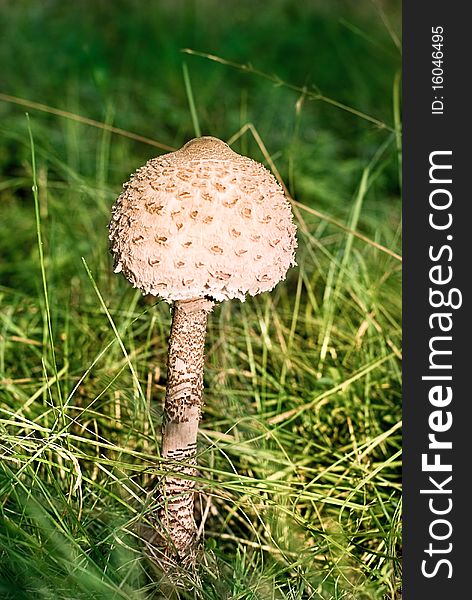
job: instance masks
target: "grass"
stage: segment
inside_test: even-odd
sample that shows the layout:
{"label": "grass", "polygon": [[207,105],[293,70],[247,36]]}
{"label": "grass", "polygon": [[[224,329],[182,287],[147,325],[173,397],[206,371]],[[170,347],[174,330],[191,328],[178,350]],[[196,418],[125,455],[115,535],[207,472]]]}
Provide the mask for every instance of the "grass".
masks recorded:
{"label": "grass", "polygon": [[[253,19],[255,3],[241,2],[236,10],[217,2],[154,3],[144,10],[138,2],[120,0],[113,16],[106,2],[63,7],[57,3],[1,5],[3,84],[0,93],[0,197],[2,217],[0,221],[0,599],[176,598],[284,600],[398,599],[400,594],[401,498],[401,407],[400,190],[401,141],[395,3],[380,13],[375,3],[332,3],[331,8],[302,8],[298,3],[275,1],[268,12]],[[143,539],[156,500],[153,490],[166,465],[159,458],[159,428],[166,377],[165,366],[170,306],[143,297],[112,271],[106,231],[111,206],[129,172],[166,147],[178,147],[198,131],[231,141],[232,147],[269,165],[293,198],[299,237],[298,265],[271,294],[217,305],[211,316],[206,350],[205,411],[199,439],[198,520],[204,522],[202,563],[198,573],[188,574],[187,586],[175,588],[147,560]]]}

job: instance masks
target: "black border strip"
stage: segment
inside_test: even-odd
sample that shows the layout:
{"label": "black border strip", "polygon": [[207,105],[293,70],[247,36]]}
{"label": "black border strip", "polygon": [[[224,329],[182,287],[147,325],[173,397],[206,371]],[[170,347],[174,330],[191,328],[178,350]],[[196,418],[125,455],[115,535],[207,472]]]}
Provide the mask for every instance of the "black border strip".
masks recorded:
{"label": "black border strip", "polygon": [[[468,5],[457,1],[441,2],[434,0],[426,2],[403,2],[403,106],[404,128],[403,160],[404,272],[403,304],[404,370],[404,523],[403,600],[415,600],[469,597],[471,520],[470,515],[472,435],[471,398],[469,375],[472,371],[470,340],[472,330],[468,292],[472,259],[470,244],[472,240],[471,197],[468,180],[472,167],[469,145],[471,101],[469,97],[472,28],[465,12]],[[442,60],[438,68],[433,62],[433,28],[442,28]],[[443,87],[433,90],[432,77],[442,71]],[[453,168],[434,168],[434,164]]]}

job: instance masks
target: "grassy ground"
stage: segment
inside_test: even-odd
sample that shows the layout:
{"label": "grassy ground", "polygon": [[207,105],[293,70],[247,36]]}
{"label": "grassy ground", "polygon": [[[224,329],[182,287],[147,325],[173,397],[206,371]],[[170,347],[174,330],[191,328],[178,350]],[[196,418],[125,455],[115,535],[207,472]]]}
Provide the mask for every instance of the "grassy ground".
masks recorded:
{"label": "grassy ground", "polygon": [[[400,138],[396,4],[332,2],[311,8],[295,1],[253,2],[132,2],[1,2],[0,180],[0,435],[0,599],[202,598],[207,599],[394,599],[399,597],[400,523],[401,314],[400,291]],[[111,205],[131,172],[165,146],[178,147],[198,131],[230,140],[234,149],[274,167],[294,198],[299,242],[298,265],[273,292],[241,303],[234,301],[217,306],[210,318],[205,379],[205,412],[199,443],[199,517],[204,523],[202,565],[189,587],[172,591],[146,558],[141,536],[154,501],[152,489],[163,468],[158,453],[170,311],[166,304],[145,299],[112,271],[106,230]],[[112,126],[147,137],[148,143],[111,131]],[[80,114],[103,125],[81,123]]]}

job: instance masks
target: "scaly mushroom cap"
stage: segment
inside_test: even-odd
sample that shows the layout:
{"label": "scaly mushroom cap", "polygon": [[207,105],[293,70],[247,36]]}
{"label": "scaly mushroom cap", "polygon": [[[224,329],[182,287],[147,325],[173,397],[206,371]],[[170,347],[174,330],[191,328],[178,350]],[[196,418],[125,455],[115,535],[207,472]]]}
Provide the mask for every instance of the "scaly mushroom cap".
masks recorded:
{"label": "scaly mushroom cap", "polygon": [[208,296],[218,301],[234,298],[244,300],[246,294],[254,295],[271,289],[284,278],[289,267],[295,264],[296,232],[289,203],[276,179],[264,166],[231,150],[227,144],[212,136],[192,139],[179,150],[150,160],[133,174],[115,204],[109,228],[112,254],[115,260],[115,272],[122,271],[131,283],[145,294],[157,295],[168,301],[181,300]]}

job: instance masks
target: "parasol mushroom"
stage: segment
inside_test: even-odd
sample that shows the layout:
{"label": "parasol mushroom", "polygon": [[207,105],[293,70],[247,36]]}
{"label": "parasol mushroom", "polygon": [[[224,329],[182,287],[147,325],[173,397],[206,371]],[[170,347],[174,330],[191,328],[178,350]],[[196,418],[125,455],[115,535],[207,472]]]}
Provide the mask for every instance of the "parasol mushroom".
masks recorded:
{"label": "parasol mushroom", "polygon": [[271,290],[295,263],[296,231],[289,203],[274,176],[261,164],[234,152],[227,144],[216,138],[206,136],[191,140],[179,150],[150,160],[133,174],[113,207],[109,235],[116,273],[122,272],[131,283],[145,294],[159,296],[173,305],[168,355],[168,373],[162,431],[161,456],[169,460],[175,474],[164,477],[161,486],[162,501],[158,516],[167,537],[165,553],[183,563],[195,555],[196,525],[194,515],[194,480],[187,478],[196,476],[197,431],[202,412],[204,348],[208,315],[215,302],[237,298],[243,302],[247,294],[252,295]]}

